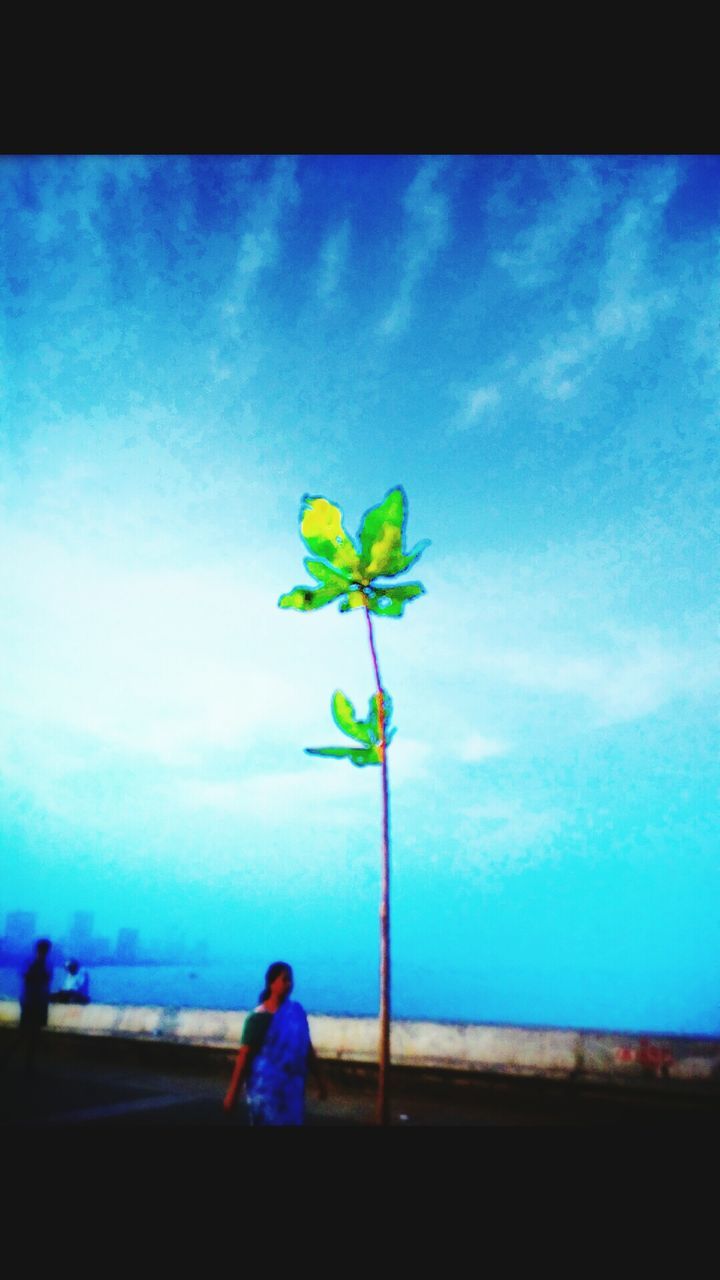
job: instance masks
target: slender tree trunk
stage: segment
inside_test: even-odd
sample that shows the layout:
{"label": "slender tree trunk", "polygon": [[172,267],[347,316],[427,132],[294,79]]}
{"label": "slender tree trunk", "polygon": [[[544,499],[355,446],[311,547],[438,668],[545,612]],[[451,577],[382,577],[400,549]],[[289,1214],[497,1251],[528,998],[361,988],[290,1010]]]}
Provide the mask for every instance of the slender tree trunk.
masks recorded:
{"label": "slender tree trunk", "polygon": [[391,1014],[390,989],[390,919],[389,798],[384,697],[375,648],[370,611],[366,607],[369,639],[378,695],[378,720],[380,736],[383,812],[382,861],[380,916],[380,1010],[379,1077],[376,1110],[376,1123],[385,1126],[389,1125],[390,1020]]}

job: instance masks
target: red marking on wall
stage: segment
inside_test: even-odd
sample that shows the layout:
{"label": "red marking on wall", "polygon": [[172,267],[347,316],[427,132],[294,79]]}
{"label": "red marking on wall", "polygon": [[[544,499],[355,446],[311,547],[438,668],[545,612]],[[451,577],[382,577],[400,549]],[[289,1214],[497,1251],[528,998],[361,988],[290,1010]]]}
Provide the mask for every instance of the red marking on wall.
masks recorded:
{"label": "red marking on wall", "polygon": [[618,1062],[635,1062],[647,1071],[651,1071],[658,1075],[666,1073],[669,1067],[674,1061],[672,1053],[658,1045],[653,1044],[647,1037],[641,1037],[637,1047],[622,1047],[617,1050],[615,1056]]}

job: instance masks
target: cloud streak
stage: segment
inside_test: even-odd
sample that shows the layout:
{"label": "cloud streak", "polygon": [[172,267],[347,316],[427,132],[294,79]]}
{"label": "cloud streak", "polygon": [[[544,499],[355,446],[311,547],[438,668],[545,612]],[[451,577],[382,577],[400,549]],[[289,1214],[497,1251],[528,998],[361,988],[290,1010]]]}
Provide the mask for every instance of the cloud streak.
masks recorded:
{"label": "cloud streak", "polygon": [[317,279],[317,295],[322,301],[329,303],[337,293],[349,251],[351,232],[349,220],[347,219],[328,235],[322,246]]}
{"label": "cloud streak", "polygon": [[[634,555],[628,533],[614,532],[612,538],[552,547],[545,554],[462,557],[428,564],[425,581],[433,608],[415,618],[412,646],[404,645],[404,664],[426,691],[423,700],[434,699],[432,670],[457,674],[457,692],[462,691],[463,717],[459,698],[439,699],[436,713],[438,750],[458,754],[457,742],[465,743],[465,757],[472,759],[474,743],[481,758],[485,741],[500,746],[506,732],[521,737],[524,752],[544,747],[543,718],[548,717],[556,727],[561,707],[563,732],[572,736],[653,715],[676,699],[708,700],[720,689],[720,666],[701,611],[665,625],[638,617],[632,603],[651,571],[639,551]],[[391,657],[400,662],[400,641],[388,635]]]}
{"label": "cloud streak", "polygon": [[440,188],[440,180],[447,166],[448,157],[435,157],[423,161],[403,198],[406,228],[401,254],[402,270],[399,288],[395,298],[379,325],[379,333],[388,338],[396,337],[404,331],[410,321],[414,296],[425,274],[448,239],[450,223],[448,195]]}
{"label": "cloud streak", "polygon": [[[515,234],[510,247],[495,253],[495,263],[508,273],[519,288],[534,289],[546,284],[567,268],[568,255],[574,243],[587,227],[598,220],[609,198],[609,194],[593,162],[585,158],[577,157],[552,168],[550,178],[554,189],[551,197],[542,203],[536,220]],[[519,208],[513,208],[514,217],[523,211]]]}
{"label": "cloud streak", "polygon": [[243,312],[262,275],[274,266],[280,255],[281,243],[280,232],[283,220],[290,209],[296,206],[300,197],[300,189],[297,180],[297,159],[290,157],[281,157],[274,161],[268,180],[259,187],[242,234],[236,260],[233,279],[225,309],[226,316],[231,317]]}
{"label": "cloud streak", "polygon": [[492,417],[493,413],[501,403],[502,395],[498,385],[491,384],[478,386],[464,394],[462,406],[452,424],[455,430],[463,431],[475,426],[481,421]]}
{"label": "cloud streak", "polygon": [[483,762],[489,759],[506,755],[510,749],[508,745],[502,741],[484,736],[477,733],[471,733],[462,743],[458,751],[458,758],[464,762],[473,764]]}
{"label": "cloud streak", "polygon": [[605,256],[599,275],[596,298],[589,320],[544,343],[546,350],[529,368],[526,378],[545,399],[564,402],[576,395],[585,381],[619,343],[628,349],[650,334],[655,320],[675,305],[675,291],[661,283],[654,264],[666,205],[682,178],[675,163],[642,174],[637,183],[639,189],[626,198],[610,227],[605,244]]}

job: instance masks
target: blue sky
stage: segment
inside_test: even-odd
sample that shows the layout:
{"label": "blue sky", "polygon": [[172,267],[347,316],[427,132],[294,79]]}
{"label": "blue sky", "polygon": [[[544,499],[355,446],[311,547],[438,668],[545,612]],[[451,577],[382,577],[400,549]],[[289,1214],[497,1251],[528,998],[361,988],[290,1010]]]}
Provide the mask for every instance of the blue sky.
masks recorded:
{"label": "blue sky", "polygon": [[2,558],[0,785],[2,804],[0,910],[37,909],[43,930],[62,931],[72,909],[94,910],[100,933],[130,924],[149,936],[208,936],[218,955],[278,954],[349,973],[376,966],[379,863],[379,771],[309,758],[301,748],[338,740],[328,705],[337,686],[364,707],[373,685],[363,618],[329,608],[310,616],[277,610],[278,595],[305,579],[297,520],[302,494],[323,494],[342,506],[349,528],[397,482],[409,493],[409,540],[432,539],[415,572],[428,594],[376,628],[383,680],[393,695],[398,733],[391,749],[396,1007],[467,1019],[720,1032],[720,878],[717,843],[717,426],[720,401],[720,161],[714,157],[559,156],[99,157],[8,157],[1,162],[0,515]]}

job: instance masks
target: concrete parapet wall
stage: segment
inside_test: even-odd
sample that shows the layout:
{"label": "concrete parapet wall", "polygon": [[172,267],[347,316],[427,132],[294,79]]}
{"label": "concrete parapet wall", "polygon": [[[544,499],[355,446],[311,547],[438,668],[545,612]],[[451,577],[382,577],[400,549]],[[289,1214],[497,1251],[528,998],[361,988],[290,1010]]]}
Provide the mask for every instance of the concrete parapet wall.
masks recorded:
{"label": "concrete parapet wall", "polygon": [[[401,1066],[515,1074],[631,1076],[650,1072],[670,1078],[720,1080],[720,1039],[667,1036],[644,1036],[621,1033],[397,1020],[391,1027],[391,1054],[393,1063]],[[86,1006],[50,1005],[49,1031],[149,1040],[234,1050],[239,1044],[247,1012],[146,1006],[90,1004]],[[374,1018],[308,1015],[314,1048],[323,1059],[374,1064],[378,1055],[378,1021]],[[20,1013],[18,1001],[0,1000],[0,1026],[16,1025]]]}

